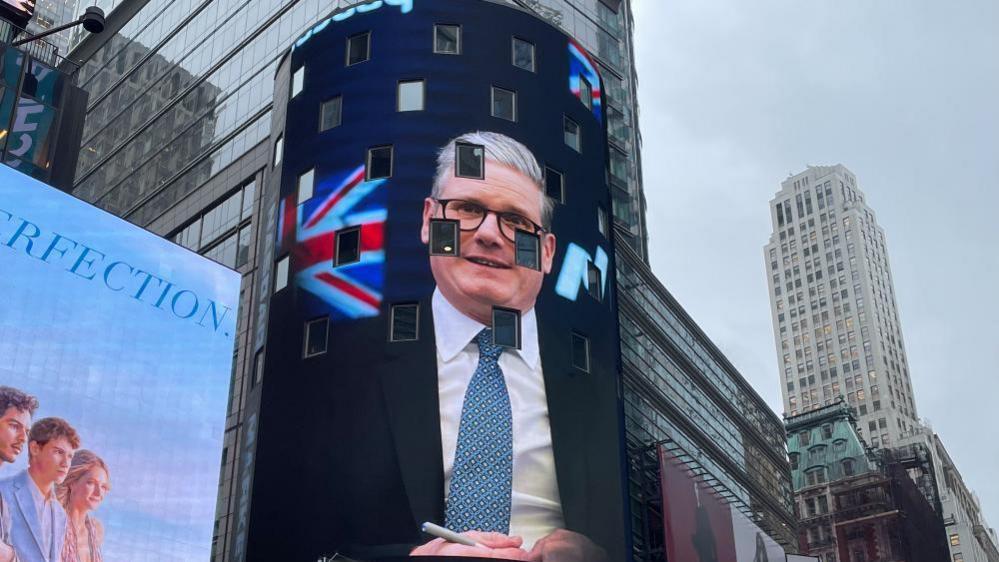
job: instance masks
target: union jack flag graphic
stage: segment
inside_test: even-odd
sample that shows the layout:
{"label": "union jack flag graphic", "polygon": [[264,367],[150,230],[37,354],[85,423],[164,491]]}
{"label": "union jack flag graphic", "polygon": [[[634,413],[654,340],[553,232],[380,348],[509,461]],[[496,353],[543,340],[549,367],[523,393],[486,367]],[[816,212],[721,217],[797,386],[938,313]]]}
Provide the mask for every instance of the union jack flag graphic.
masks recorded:
{"label": "union jack flag graphic", "polygon": [[[277,246],[292,255],[290,275],[296,286],[312,295],[327,306],[332,319],[354,319],[375,316],[379,313],[384,280],[384,228],[387,215],[384,179],[364,181],[365,169],[362,165],[344,174],[335,174],[318,180],[312,197],[300,205],[297,201],[298,193],[289,194],[280,202]],[[334,267],[336,232],[349,227],[360,227],[360,261]]]}

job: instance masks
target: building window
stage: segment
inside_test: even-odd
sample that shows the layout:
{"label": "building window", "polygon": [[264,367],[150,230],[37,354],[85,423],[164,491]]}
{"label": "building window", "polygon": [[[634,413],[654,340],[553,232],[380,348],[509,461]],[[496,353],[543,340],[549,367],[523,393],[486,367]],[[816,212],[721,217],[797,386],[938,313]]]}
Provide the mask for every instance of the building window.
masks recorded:
{"label": "building window", "polygon": [[845,476],[851,476],[855,474],[855,462],[852,458],[847,458],[842,461],[843,472]]}
{"label": "building window", "polygon": [[587,261],[587,271],[588,293],[598,302],[602,300],[602,271],[591,261]]}
{"label": "building window", "polygon": [[369,60],[370,56],[370,32],[365,32],[351,36],[347,39],[346,56],[346,65],[348,66],[360,63]]}
{"label": "building window", "polygon": [[571,335],[571,346],[572,363],[574,367],[584,372],[590,372],[590,355],[589,342],[588,338],[573,331]]}
{"label": "building window", "polygon": [[301,204],[312,198],[314,190],[314,178],[315,174],[313,168],[299,175],[297,185],[297,203]]}
{"label": "building window", "polygon": [[806,430],[799,433],[799,445],[804,446],[809,445],[810,439],[810,431]]}
{"label": "building window", "polygon": [[320,132],[325,131],[340,125],[342,118],[342,96],[336,96],[323,102],[320,109],[320,121],[319,128]]}
{"label": "building window", "polygon": [[790,453],[789,456],[790,470],[798,470],[799,453]]}
{"label": "building window", "polygon": [[560,172],[546,166],[544,171],[545,187],[547,196],[558,203],[565,203],[564,182],[564,175]]}
{"label": "building window", "polygon": [[275,265],[274,290],[275,293],[285,288],[288,284],[289,264],[290,261],[289,256],[285,256],[279,259],[278,259]]}
{"label": "building window", "polygon": [[608,212],[602,207],[598,207],[597,211],[598,219],[598,230],[602,236],[609,237],[610,225],[610,221]]}
{"label": "building window", "polygon": [[516,310],[497,307],[493,307],[492,312],[492,325],[493,343],[497,345],[519,349],[521,345],[520,320],[520,313]]}
{"label": "building window", "polygon": [[393,157],[393,146],[381,146],[379,147],[373,147],[368,149],[366,163],[366,180],[391,177],[392,173]]}
{"label": "building window", "polygon": [[360,256],[361,252],[360,245],[360,232],[361,228],[358,226],[353,226],[337,231],[335,237],[335,245],[334,266],[339,266],[360,261]]}
{"label": "building window", "polygon": [[455,148],[455,176],[476,179],[484,179],[484,146],[466,143],[456,143]]}
{"label": "building window", "polygon": [[540,236],[537,234],[518,229],[515,232],[515,260],[517,265],[539,271],[541,270],[540,255]]}
{"label": "building window", "polygon": [[823,424],[822,428],[823,439],[831,439],[833,433],[831,424]]}
{"label": "building window", "polygon": [[516,121],[516,92],[493,86],[491,89],[491,116],[511,121]]}
{"label": "building window", "polygon": [[581,133],[579,125],[575,121],[564,115],[563,120],[564,141],[566,145],[578,152],[581,152]]}
{"label": "building window", "polygon": [[438,24],[434,24],[434,48],[433,52],[439,54],[451,54],[456,55],[461,53],[461,29],[459,25]]}
{"label": "building window", "polygon": [[283,135],[279,135],[275,141],[273,155],[273,166],[276,167],[281,163],[283,154]]}
{"label": "building window", "polygon": [[408,80],[398,82],[397,97],[397,110],[401,112],[410,111],[422,111],[424,108],[424,80]]}
{"label": "building window", "polygon": [[292,74],[292,80],[291,97],[295,97],[304,90],[304,79],[305,67],[303,66],[298,69]]}
{"label": "building window", "polygon": [[391,307],[391,317],[389,341],[393,342],[414,341],[418,340],[419,334],[419,305],[416,303],[406,303],[404,304],[393,304]]}
{"label": "building window", "polygon": [[579,98],[582,103],[588,110],[592,110],[592,105],[593,101],[592,96],[592,87],[584,77],[579,76]]}
{"label": "building window", "polygon": [[429,246],[431,255],[442,256],[450,256],[455,257],[460,255],[460,238],[459,233],[460,225],[460,221],[449,219],[431,219],[429,230]]}
{"label": "building window", "polygon": [[306,322],[305,326],[303,346],[303,357],[308,358],[327,353],[327,349],[329,322],[329,316],[321,318],[315,319]]}
{"label": "building window", "polygon": [[535,48],[534,44],[520,38],[512,37],[512,63],[515,67],[523,69],[531,72],[535,72]]}
{"label": "building window", "polygon": [[956,562],[964,562],[962,553],[958,552],[953,554],[953,561]]}
{"label": "building window", "polygon": [[809,486],[815,485],[822,484],[826,482],[826,475],[824,467],[818,467],[806,471],[806,481]]}
{"label": "building window", "polygon": [[255,355],[252,383],[253,387],[262,382],[264,371],[264,350],[260,348]]}
{"label": "building window", "polygon": [[959,546],[960,544],[960,537],[958,533],[952,533],[954,534],[950,534],[949,538],[951,546]]}

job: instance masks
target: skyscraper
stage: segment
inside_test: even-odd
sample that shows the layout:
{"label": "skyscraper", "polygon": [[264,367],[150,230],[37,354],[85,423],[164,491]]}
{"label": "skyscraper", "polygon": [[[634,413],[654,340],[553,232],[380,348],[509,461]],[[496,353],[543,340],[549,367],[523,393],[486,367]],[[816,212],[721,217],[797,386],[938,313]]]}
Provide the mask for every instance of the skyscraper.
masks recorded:
{"label": "skyscraper", "polygon": [[778,193],[770,202],[773,231],[765,250],[774,331],[785,413],[792,416],[830,404],[842,395],[857,410],[861,434],[874,446],[891,446],[917,426],[918,422],[884,235],[852,172],[843,166],[813,166],[784,180]]}

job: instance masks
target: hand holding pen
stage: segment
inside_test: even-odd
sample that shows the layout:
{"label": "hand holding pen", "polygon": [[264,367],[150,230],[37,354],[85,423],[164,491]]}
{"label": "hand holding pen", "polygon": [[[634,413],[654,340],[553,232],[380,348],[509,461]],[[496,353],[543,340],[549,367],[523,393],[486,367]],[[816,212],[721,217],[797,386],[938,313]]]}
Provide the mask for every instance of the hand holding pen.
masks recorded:
{"label": "hand holding pen", "polygon": [[432,523],[424,523],[422,528],[425,533],[438,537],[418,547],[411,552],[411,556],[463,556],[485,558],[494,558],[506,560],[527,560],[528,552],[520,548],[523,542],[521,537],[513,537],[498,533],[471,531],[460,534]]}

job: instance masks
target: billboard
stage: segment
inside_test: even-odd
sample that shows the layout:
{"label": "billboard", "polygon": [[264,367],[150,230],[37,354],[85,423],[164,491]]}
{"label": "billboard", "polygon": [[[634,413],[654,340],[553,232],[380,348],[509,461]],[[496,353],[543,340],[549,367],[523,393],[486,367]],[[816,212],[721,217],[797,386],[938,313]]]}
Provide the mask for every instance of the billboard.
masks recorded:
{"label": "billboard", "polygon": [[6,407],[0,413],[0,540],[0,557],[12,546],[21,562],[48,559],[76,560],[72,553],[90,550],[92,558],[112,562],[209,560],[211,553],[220,460],[236,330],[239,274],[5,166],[0,166],[0,327],[0,399]]}
{"label": "billboard", "polygon": [[701,481],[682,460],[660,445],[659,451],[666,551],[668,560],[681,560],[693,562],[785,562],[785,553],[782,547],[737,509],[733,508],[710,487]]}
{"label": "billboard", "polygon": [[[323,20],[302,38],[277,70],[275,97],[272,138],[277,164],[264,193],[265,205],[274,205],[273,237],[260,241],[271,245],[272,269],[260,275],[267,313],[261,374],[246,401],[256,429],[245,437],[239,486],[251,495],[237,519],[237,559],[315,559],[339,553],[364,561],[413,554],[481,556],[487,552],[420,533],[425,521],[465,533],[494,532],[517,538],[491,545],[513,560],[576,540],[582,552],[605,551],[610,562],[627,559],[627,523],[616,299],[602,84],[594,62],[566,34],[530,14],[496,3],[441,0],[432,2],[369,3]],[[291,469],[299,485],[286,484]]]}

